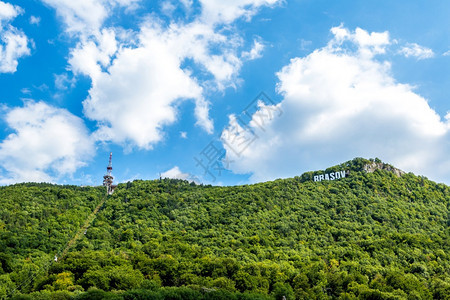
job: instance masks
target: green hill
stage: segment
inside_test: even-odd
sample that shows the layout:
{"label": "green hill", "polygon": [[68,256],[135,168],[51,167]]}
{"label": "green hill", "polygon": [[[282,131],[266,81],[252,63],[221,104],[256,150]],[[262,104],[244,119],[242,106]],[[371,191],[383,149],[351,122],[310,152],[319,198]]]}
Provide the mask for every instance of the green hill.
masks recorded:
{"label": "green hill", "polygon": [[[450,188],[422,177],[404,173],[379,161],[359,158],[321,172],[310,172],[298,177],[250,185],[227,187],[196,185],[187,181],[167,179],[150,181],[138,180],[119,185],[113,195],[104,200],[104,189],[100,187],[59,186],[46,184],[19,184],[0,188],[0,297],[20,299],[284,299],[356,299],[450,299]],[[315,175],[345,171],[346,177],[334,180],[313,181]],[[95,218],[91,215],[97,205],[101,208]]]}

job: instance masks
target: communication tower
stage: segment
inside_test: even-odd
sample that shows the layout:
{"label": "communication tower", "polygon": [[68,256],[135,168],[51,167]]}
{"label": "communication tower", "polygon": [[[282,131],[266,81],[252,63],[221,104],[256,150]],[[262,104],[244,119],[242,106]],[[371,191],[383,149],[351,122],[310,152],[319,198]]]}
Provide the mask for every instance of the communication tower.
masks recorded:
{"label": "communication tower", "polygon": [[109,159],[109,163],[107,167],[107,171],[106,174],[102,177],[104,178],[103,182],[103,186],[107,187],[106,188],[107,195],[112,195],[114,191],[114,189],[118,186],[114,185],[113,186],[113,181],[114,177],[112,175],[112,153],[111,151]]}

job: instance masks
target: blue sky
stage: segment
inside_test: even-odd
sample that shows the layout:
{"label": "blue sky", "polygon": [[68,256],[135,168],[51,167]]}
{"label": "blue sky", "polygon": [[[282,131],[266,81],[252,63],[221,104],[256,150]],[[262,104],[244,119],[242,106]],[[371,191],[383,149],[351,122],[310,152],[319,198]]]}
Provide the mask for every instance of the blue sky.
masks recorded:
{"label": "blue sky", "polygon": [[450,184],[450,106],[448,101],[450,56],[450,1],[354,1],[209,0],[157,1],[135,0],[0,0],[0,184],[32,181],[84,185],[100,185],[106,168],[109,152],[113,152],[113,173],[117,181],[171,177],[221,185],[252,183],[295,176],[311,170],[319,170],[358,157],[377,157],[402,169],[441,182]]}

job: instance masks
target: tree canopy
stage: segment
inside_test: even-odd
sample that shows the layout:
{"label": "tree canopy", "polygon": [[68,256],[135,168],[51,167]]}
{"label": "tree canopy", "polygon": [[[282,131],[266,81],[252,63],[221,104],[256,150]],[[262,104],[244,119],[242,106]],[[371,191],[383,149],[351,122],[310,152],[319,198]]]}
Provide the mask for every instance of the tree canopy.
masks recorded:
{"label": "tree canopy", "polygon": [[181,180],[167,179],[148,181],[137,180],[119,185],[113,195],[108,197],[90,226],[64,257],[55,261],[94,209],[105,197],[104,188],[67,186],[44,184],[19,184],[0,188],[0,297],[12,297],[16,299],[284,299],[405,299],[450,299],[450,187],[410,173],[399,176],[384,167],[369,174],[362,168],[371,161],[359,158],[324,171],[350,171],[346,177],[338,180],[315,182],[311,179],[318,172],[310,172],[298,177],[257,184],[227,187],[199,185]]}

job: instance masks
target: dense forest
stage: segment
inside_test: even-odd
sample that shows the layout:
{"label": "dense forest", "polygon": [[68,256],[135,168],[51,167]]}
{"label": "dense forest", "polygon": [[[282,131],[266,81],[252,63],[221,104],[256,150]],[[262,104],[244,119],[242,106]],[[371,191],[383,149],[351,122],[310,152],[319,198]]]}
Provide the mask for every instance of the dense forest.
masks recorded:
{"label": "dense forest", "polygon": [[[61,186],[48,184],[22,184],[0,187],[0,299],[289,299],[450,299],[450,187],[410,173],[398,175],[390,167],[377,161],[358,158],[324,171],[348,171],[347,176],[339,180],[315,182],[312,178],[321,172],[310,172],[298,177],[250,185],[228,187],[200,185],[181,180],[167,179],[148,181],[137,180],[119,185],[113,195],[106,197],[104,187]],[[382,166],[373,172],[364,171],[364,166],[375,163]],[[101,208],[94,218],[93,213],[96,207]]]}

